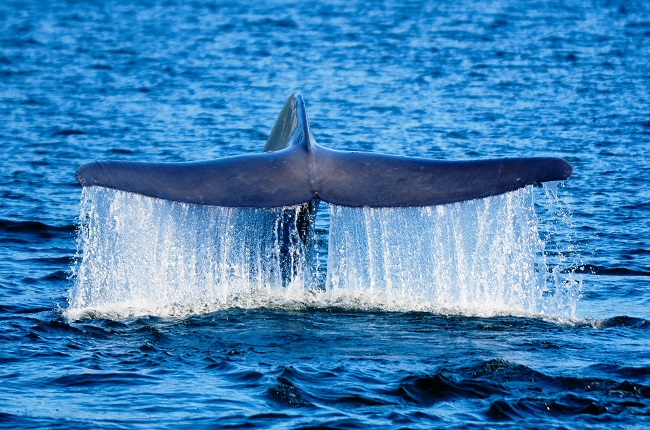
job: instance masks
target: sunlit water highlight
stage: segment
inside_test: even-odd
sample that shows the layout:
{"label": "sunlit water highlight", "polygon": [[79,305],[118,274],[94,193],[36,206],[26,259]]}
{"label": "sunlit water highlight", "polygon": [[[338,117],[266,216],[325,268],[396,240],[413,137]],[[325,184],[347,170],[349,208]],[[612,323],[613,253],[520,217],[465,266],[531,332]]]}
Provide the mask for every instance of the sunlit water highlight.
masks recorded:
{"label": "sunlit water highlight", "polygon": [[416,208],[350,208],[331,205],[326,268],[314,264],[323,258],[313,240],[303,247],[297,227],[298,207],[259,209],[200,206],[166,201],[98,187],[83,190],[74,287],[71,291],[67,316],[74,319],[89,314],[116,317],[139,315],[184,315],[209,312],[234,307],[249,308],[270,307],[277,308],[334,307],[347,309],[438,312],[468,315],[541,315],[564,318],[574,317],[580,286],[571,273],[560,273],[560,261],[550,268],[534,208],[534,189],[530,187],[495,197],[447,205]]}

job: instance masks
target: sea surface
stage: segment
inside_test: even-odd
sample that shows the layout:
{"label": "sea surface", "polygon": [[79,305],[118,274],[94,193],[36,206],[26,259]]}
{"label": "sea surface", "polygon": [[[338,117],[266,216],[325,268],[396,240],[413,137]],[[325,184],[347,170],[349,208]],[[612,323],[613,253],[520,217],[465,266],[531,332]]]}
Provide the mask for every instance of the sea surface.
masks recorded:
{"label": "sea surface", "polygon": [[[650,5],[643,0],[437,1],[71,1],[2,0],[0,10],[0,428],[650,428]],[[563,183],[528,188],[499,197],[439,207],[401,209],[354,209],[320,204],[313,257],[299,263],[312,271],[290,285],[277,285],[276,256],[264,210],[197,207],[99,189],[82,189],[73,179],[79,164],[106,159],[164,162],[196,161],[260,151],[286,98],[296,89],[304,95],[315,139],[326,147],[450,160],[534,156],[565,157],[575,174]]]}

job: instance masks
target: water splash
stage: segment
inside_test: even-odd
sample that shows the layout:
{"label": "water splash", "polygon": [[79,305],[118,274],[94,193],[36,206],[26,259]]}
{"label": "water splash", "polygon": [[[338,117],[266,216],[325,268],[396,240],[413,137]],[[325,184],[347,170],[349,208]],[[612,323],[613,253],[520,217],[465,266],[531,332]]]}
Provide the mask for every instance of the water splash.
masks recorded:
{"label": "water splash", "polygon": [[[232,307],[252,308],[259,307],[303,308],[308,307],[458,313],[468,315],[543,315],[573,318],[580,284],[561,270],[557,252],[548,260],[534,207],[534,189],[530,187],[500,196],[448,205],[417,208],[351,208],[332,205],[319,222],[318,237],[305,243],[300,236],[300,207],[260,209],[211,207],[172,202],[96,187],[83,189],[78,240],[78,257],[66,316],[74,319],[89,315],[112,317],[149,314],[167,316],[209,312]],[[556,205],[549,196],[544,207]]]}
{"label": "water splash", "polygon": [[[119,316],[140,314],[177,315],[205,312],[234,306],[256,307],[265,296],[291,296],[296,288],[303,290],[307,254],[297,229],[299,207],[263,209],[211,207],[172,202],[99,187],[83,189],[77,249],[79,254],[73,271],[75,283],[70,293],[68,315],[74,318],[90,310]],[[287,278],[295,280],[287,286]]]}
{"label": "water splash", "polygon": [[[363,297],[368,306],[391,310],[416,310],[459,313],[486,316],[498,314],[547,315],[573,318],[580,287],[571,273],[563,277],[560,264],[565,260],[558,261],[549,267],[544,241],[540,237],[537,216],[534,209],[534,188],[528,187],[507,194],[472,201],[439,206],[415,208],[360,208],[332,207],[328,260],[327,291],[334,296]],[[563,256],[558,250],[555,257]]]}

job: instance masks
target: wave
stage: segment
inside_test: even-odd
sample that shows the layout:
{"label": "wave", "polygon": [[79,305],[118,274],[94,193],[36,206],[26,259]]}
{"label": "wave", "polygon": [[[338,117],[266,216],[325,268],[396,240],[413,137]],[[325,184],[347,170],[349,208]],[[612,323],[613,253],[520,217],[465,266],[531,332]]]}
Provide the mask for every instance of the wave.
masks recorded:
{"label": "wave", "polygon": [[601,321],[595,326],[601,328],[624,327],[639,329],[646,329],[650,328],[650,321],[643,318],[632,317],[628,316],[616,316],[614,317],[608,318]]}
{"label": "wave", "polygon": [[569,269],[570,272],[579,273],[587,273],[596,275],[615,276],[650,276],[650,271],[645,270],[641,270],[624,267],[607,267],[589,264],[587,264]]}
{"label": "wave", "polygon": [[[586,377],[573,377],[548,375],[523,365],[501,359],[492,359],[458,370],[442,368],[434,374],[412,373],[406,374],[396,381],[383,381],[378,378],[370,378],[343,364],[330,372],[315,371],[307,366],[282,366],[266,393],[269,399],[285,406],[314,408],[320,406],[345,404],[370,407],[408,405],[433,411],[449,402],[472,402],[473,409],[491,421],[514,420],[537,418],[581,416],[611,416],[626,411],[631,414],[643,414],[650,398],[650,387],[636,382]],[[327,389],[337,380],[337,390]],[[346,381],[355,389],[347,388],[342,381]]]}
{"label": "wave", "polygon": [[159,378],[135,372],[88,372],[84,373],[66,375],[55,378],[49,381],[50,384],[66,387],[95,387],[100,388],[103,386],[113,386],[126,385],[130,386],[139,385],[146,385],[158,380]]}
{"label": "wave", "polygon": [[49,225],[39,221],[24,221],[0,220],[0,233],[32,235],[44,239],[48,239],[62,236],[63,234],[68,235],[75,232],[77,230],[77,226],[73,225],[63,225],[61,226]]}

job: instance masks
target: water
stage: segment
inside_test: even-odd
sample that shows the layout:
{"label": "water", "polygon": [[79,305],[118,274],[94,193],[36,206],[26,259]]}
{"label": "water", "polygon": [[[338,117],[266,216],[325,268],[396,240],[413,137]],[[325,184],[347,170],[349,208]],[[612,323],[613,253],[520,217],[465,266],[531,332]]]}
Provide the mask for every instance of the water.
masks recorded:
{"label": "water", "polygon": [[[650,13],[645,2],[607,0],[516,2],[493,1],[333,2],[79,2],[6,1],[0,3],[0,263],[0,425],[10,428],[229,427],[366,427],[645,428],[649,421],[650,221],[649,101]],[[450,159],[517,156],[562,156],[574,165],[575,175],[558,189],[532,189],[486,201],[445,208],[385,211],[320,206],[315,256],[297,253],[291,268],[316,267],[316,273],[299,273],[302,284],[282,286],[275,238],[268,214],[206,209],[129,197],[118,199],[120,219],[94,225],[101,231],[133,219],[137,237],[96,245],[124,252],[99,254],[88,276],[104,276],[107,285],[84,296],[72,276],[82,191],[73,181],[77,165],[97,159],[192,161],[259,151],[285,99],[295,88],[303,92],[316,139],[328,147]],[[240,225],[239,236],[260,259],[237,254],[224,236],[174,236],[173,231],[217,230]],[[510,225],[524,237],[520,248],[504,247],[507,254],[487,253]],[[473,234],[483,219],[491,241],[479,244],[444,232]],[[257,267],[223,267],[210,248]],[[224,278],[232,288],[230,298],[207,287]],[[150,255],[128,246],[141,243],[165,245]],[[411,252],[446,240],[445,253]],[[516,256],[515,270],[490,273]],[[141,228],[146,217],[163,221],[157,228]],[[515,204],[517,217],[505,218],[508,198]],[[390,246],[377,246],[383,235],[391,235]],[[157,288],[165,296],[146,296]]]}
{"label": "water", "polygon": [[328,255],[328,280],[326,289],[335,293],[370,296],[380,309],[490,315],[501,312],[509,314],[548,315],[567,318],[574,318],[573,308],[580,291],[580,283],[573,279],[572,267],[567,276],[547,281],[551,272],[562,270],[559,265],[549,268],[533,205],[533,189],[529,188],[480,200],[424,208],[352,208],[336,207],[332,208]]}
{"label": "water", "polygon": [[[562,258],[549,268],[544,241],[540,238],[532,187],[481,200],[421,208],[349,208],[331,205],[328,234],[315,237],[305,246],[299,236],[298,207],[259,209],[212,207],[171,202],[98,187],[83,189],[74,284],[65,316],[76,320],[89,313],[114,318],[139,315],[183,316],[237,307],[336,307],[358,310],[418,311],[488,315],[499,313],[572,319],[581,289],[581,280],[573,278],[576,267],[565,266],[570,254],[556,253]],[[329,243],[319,254],[318,243]],[[283,240],[287,230],[288,246]]]}
{"label": "water", "polygon": [[[303,288],[310,272],[296,223],[298,208],[251,209],[247,208],[224,208],[194,205],[167,201],[96,187],[83,190],[77,262],[67,315],[76,319],[90,311],[112,312],[114,317],[130,315],[187,315],[233,307],[250,307],[267,303],[268,296],[274,293],[284,296]],[[288,246],[282,233],[289,229]],[[291,285],[286,285],[285,279],[296,279]]]}

